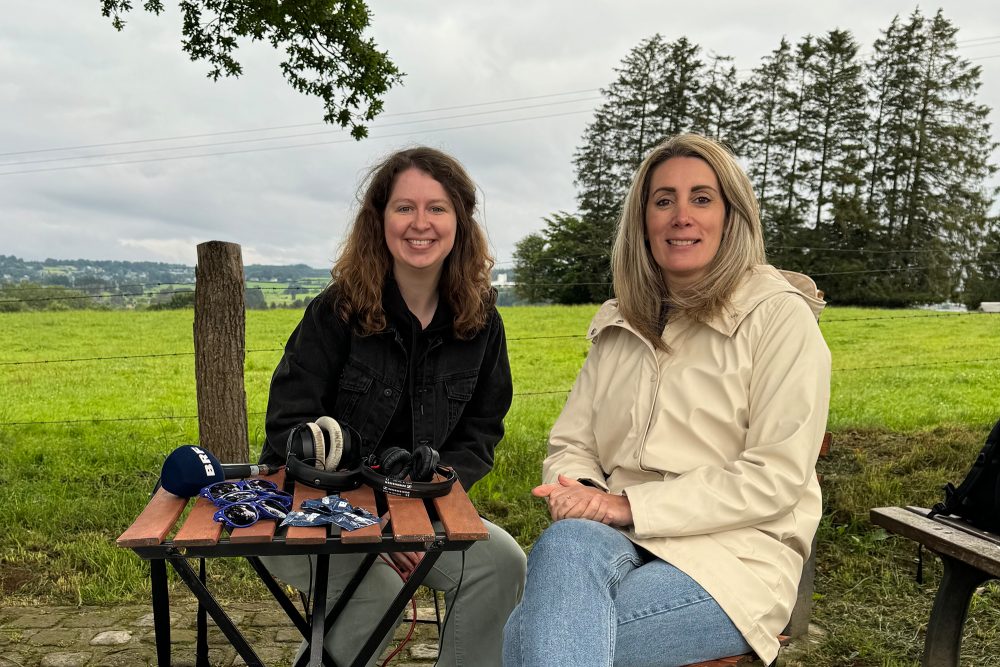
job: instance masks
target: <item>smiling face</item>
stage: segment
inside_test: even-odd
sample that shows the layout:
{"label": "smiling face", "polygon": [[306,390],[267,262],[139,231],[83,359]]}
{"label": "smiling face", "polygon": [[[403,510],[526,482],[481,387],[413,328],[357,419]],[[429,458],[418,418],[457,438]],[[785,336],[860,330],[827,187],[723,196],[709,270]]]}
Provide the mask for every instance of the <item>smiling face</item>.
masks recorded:
{"label": "smiling face", "polygon": [[407,274],[433,272],[439,279],[444,262],[454,245],[457,225],[457,218],[454,205],[441,183],[425,172],[411,166],[397,175],[387,204],[383,213],[385,240],[394,263],[394,273],[398,280]]}
{"label": "smiling face", "polygon": [[726,216],[726,207],[715,172],[704,160],[694,157],[673,157],[660,164],[652,171],[649,183],[649,194],[645,203],[645,232],[654,261],[660,268],[665,284],[671,288],[686,286],[703,276],[719,249]]}

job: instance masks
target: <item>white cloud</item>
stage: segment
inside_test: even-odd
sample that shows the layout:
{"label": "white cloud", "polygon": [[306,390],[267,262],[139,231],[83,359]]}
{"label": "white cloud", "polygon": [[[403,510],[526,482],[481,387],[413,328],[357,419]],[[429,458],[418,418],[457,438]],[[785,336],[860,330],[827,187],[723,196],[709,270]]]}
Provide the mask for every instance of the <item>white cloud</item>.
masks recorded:
{"label": "white cloud", "polygon": [[[373,2],[373,36],[407,74],[402,86],[386,95],[386,113],[372,125],[371,139],[358,143],[322,123],[320,102],[291,90],[276,67],[280,56],[263,43],[245,45],[239,53],[246,74],[239,79],[208,81],[205,63],[193,63],[181,52],[177,3],[158,19],[135,9],[124,32],[116,33],[94,4],[63,0],[10,3],[0,28],[0,252],[28,258],[126,259],[193,262],[196,243],[213,238],[241,243],[246,263],[300,263],[328,267],[350,220],[356,187],[367,167],[397,147],[425,142],[451,152],[464,163],[485,194],[484,217],[498,261],[509,261],[517,239],[541,228],[543,216],[576,208],[571,158],[594,104],[593,100],[451,119],[445,117],[497,109],[481,103],[600,88],[609,84],[618,61],[637,43],[657,31],[672,41],[683,34],[707,51],[733,56],[740,69],[750,69],[785,36],[792,40],[838,28],[851,30],[865,51],[895,14],[909,15],[916,3],[847,1],[804,3],[797,1],[665,3],[661,0],[444,3],[437,1]],[[1000,36],[1000,15],[987,0],[941,1],[946,16],[960,28],[959,40]],[[1000,107],[1000,57],[1000,44],[979,48],[967,43],[961,53],[983,67],[980,102]],[[570,96],[510,102],[507,108],[575,99]],[[305,127],[238,133],[233,131],[294,125]],[[460,106],[482,105],[416,115],[411,112]],[[116,152],[102,160],[66,158]],[[125,164],[68,168],[99,161]],[[181,150],[178,145],[216,144]],[[207,135],[172,141],[148,140]]]}

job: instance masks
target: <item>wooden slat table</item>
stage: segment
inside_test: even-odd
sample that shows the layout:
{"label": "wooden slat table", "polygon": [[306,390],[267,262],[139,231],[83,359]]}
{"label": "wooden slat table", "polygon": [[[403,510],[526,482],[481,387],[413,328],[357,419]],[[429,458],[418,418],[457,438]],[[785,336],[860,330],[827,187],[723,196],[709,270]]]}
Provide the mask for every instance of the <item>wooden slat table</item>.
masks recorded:
{"label": "wooden slat table", "polygon": [[885,507],[872,509],[870,515],[872,523],[923,545],[940,556],[944,567],[942,579],[937,592],[928,625],[922,663],[926,667],[958,667],[963,628],[973,592],[986,580],[1000,578],[1000,537],[977,529],[955,518],[937,516],[932,519],[927,517],[928,509],[916,507]]}
{"label": "wooden slat table", "polygon": [[[388,507],[387,522],[353,531],[341,531],[335,526],[289,527],[285,533],[276,532],[277,521],[263,520],[248,528],[235,529],[227,536],[213,518],[216,506],[205,498],[186,500],[159,488],[133,523],[117,540],[118,546],[131,549],[150,564],[157,657],[159,667],[170,667],[169,600],[165,565],[168,561],[199,601],[197,664],[207,665],[207,613],[249,666],[264,665],[205,585],[205,558],[245,557],[310,645],[297,665],[334,665],[333,661],[323,647],[323,638],[380,554],[396,551],[422,551],[426,554],[387,609],[382,620],[351,665],[359,667],[368,661],[387,632],[391,630],[405,605],[443,552],[466,550],[476,541],[488,539],[487,530],[461,485],[456,483],[448,495],[430,500],[387,496],[381,505]],[[311,619],[304,619],[260,561],[259,556],[300,555],[314,555],[317,560]],[[363,553],[367,555],[338,600],[327,605],[326,590],[330,554]],[[349,502],[377,514],[376,496],[370,487],[365,486],[339,494]],[[295,510],[308,498],[320,498],[329,494],[295,482],[293,492]],[[283,487],[283,470],[267,478]],[[187,559],[200,559],[200,572],[196,574]],[[192,506],[184,521],[179,520],[189,502]],[[441,529],[435,529],[434,517],[440,520]]]}

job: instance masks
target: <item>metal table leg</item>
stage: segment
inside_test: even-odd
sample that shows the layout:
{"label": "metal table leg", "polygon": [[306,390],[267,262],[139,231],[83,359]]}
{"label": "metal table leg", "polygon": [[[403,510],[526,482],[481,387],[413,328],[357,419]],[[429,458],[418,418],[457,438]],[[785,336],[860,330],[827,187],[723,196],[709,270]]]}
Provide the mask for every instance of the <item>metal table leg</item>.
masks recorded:
{"label": "metal table leg", "polygon": [[[197,616],[196,623],[197,627],[196,654],[196,667],[210,667],[208,656],[207,625],[207,614],[204,605],[199,601],[197,609]],[[199,579],[203,587],[206,583],[206,564],[204,558],[199,558]]]}
{"label": "metal table leg", "polygon": [[314,587],[314,593],[312,609],[312,630],[310,643],[309,660],[310,667],[321,667],[326,627],[325,623],[326,611],[326,602],[329,572],[329,554],[318,554]]}
{"label": "metal table leg", "polygon": [[194,571],[183,557],[167,557],[171,564],[183,581],[196,597],[201,606],[202,604],[233,647],[243,659],[248,667],[265,667],[264,663],[256,654],[245,638],[208,590],[202,583]]}
{"label": "metal table leg", "polygon": [[169,594],[168,593],[165,561],[161,559],[150,559],[153,616],[154,620],[154,632],[157,656],[157,663],[159,667],[171,667]]}
{"label": "metal table leg", "polygon": [[381,641],[394,625],[400,614],[417,589],[422,583],[432,567],[443,552],[439,550],[425,552],[424,556],[393,600],[380,622],[351,664],[351,667],[363,667],[376,651]]}
{"label": "metal table leg", "polygon": [[986,573],[949,556],[941,555],[944,568],[942,580],[937,592],[929,621],[922,664],[925,667],[958,667],[963,627],[967,616],[970,600],[977,587],[990,578]]}

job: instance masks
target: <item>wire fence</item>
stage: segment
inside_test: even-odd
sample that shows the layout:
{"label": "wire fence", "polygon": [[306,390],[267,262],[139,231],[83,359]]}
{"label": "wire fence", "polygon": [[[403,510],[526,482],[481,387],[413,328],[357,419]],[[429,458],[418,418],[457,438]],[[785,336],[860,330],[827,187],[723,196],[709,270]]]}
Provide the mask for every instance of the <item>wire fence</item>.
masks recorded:
{"label": "wire fence", "polygon": [[[87,363],[185,357],[194,357],[194,350],[158,353],[96,356],[87,357],[13,360],[0,362],[0,366],[8,367],[59,364]],[[16,420],[0,422],[0,427],[47,425],[62,425],[181,420],[196,420],[198,415],[161,415],[153,416],[88,417],[72,419],[42,420]],[[895,369],[986,364],[1000,362],[1000,356],[976,356],[967,358],[939,361],[840,367],[832,369],[834,373],[869,371],[881,371]],[[936,313],[824,319],[820,322],[821,326],[884,320],[921,319],[946,317],[955,318],[996,315],[996,313],[971,312],[967,313]],[[583,340],[586,334],[566,334],[507,337],[507,342],[514,343],[545,340],[572,339]],[[513,397],[525,397],[568,394],[569,388],[514,392]],[[284,347],[248,348],[246,354],[281,352]],[[249,412],[247,416],[261,416],[264,412]]]}

